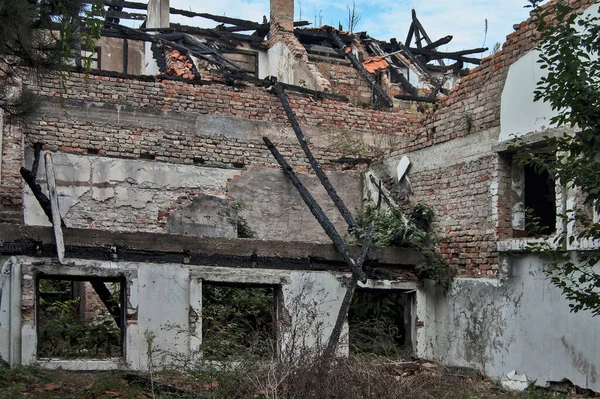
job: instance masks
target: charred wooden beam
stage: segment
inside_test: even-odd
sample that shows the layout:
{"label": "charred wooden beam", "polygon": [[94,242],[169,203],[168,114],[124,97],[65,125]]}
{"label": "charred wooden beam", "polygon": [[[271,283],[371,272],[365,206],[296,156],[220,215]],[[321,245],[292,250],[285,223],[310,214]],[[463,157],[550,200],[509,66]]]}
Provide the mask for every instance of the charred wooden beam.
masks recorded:
{"label": "charred wooden beam", "polygon": [[407,37],[404,43],[405,43],[406,46],[410,46],[410,44],[413,38],[415,26],[414,21],[412,21],[407,34]]}
{"label": "charred wooden beam", "polygon": [[110,6],[122,8],[134,9],[139,10],[147,10],[148,5],[144,3],[127,1],[111,0],[104,0],[104,4]]}
{"label": "charred wooden beam", "polygon": [[[339,343],[340,336],[351,306],[353,296],[359,280],[358,276],[353,272],[351,279],[348,286],[337,316],[336,321],[323,355],[326,362],[330,361],[334,358],[337,347]],[[372,240],[372,226],[368,233],[362,242],[363,246],[359,257],[356,262],[358,268],[362,269],[363,264],[367,258]]]}
{"label": "charred wooden beam", "polygon": [[[321,42],[325,40],[331,41],[331,36],[325,29],[311,30],[295,29],[294,32],[297,37],[301,38],[317,40]],[[353,40],[351,36],[344,34],[339,34],[340,39],[346,44],[351,44]]]}
{"label": "charred wooden beam", "polygon": [[432,103],[438,102],[436,97],[428,96],[423,96],[403,95],[395,95],[394,97],[397,99],[402,100],[419,102]]}
{"label": "charred wooden beam", "polygon": [[393,107],[393,102],[382,88],[373,78],[370,73],[366,70],[362,64],[351,51],[347,51],[349,48],[334,31],[330,29],[329,33],[334,42],[346,55],[346,56],[357,70],[362,74],[375,94],[376,107],[384,106],[389,108]]}
{"label": "charred wooden beam", "polygon": [[[412,18],[415,25],[416,33],[418,39],[420,33],[423,37],[427,44],[425,47],[430,46],[434,43],[432,41],[430,38],[422,25],[418,19],[416,13],[416,12],[413,8],[412,13]],[[421,41],[422,40],[417,40],[417,46],[420,50],[423,47]],[[444,66],[445,65],[443,60],[439,58],[438,62],[440,66]],[[433,49],[436,46],[432,46]]]}
{"label": "charred wooden beam", "polygon": [[426,64],[426,68],[429,70],[433,72],[442,72],[453,71],[458,73],[459,72],[464,68],[464,62],[460,61],[456,61],[455,63],[448,65],[442,67],[442,66]]}
{"label": "charred wooden beam", "polygon": [[273,78],[273,85],[272,90],[277,95],[281,102],[284,110],[295,133],[299,143],[307,158],[312,168],[326,191],[340,213],[348,225],[349,230],[354,230],[357,226],[356,221],[342,200],[324,172],[319,163],[312,153],[296,117],[290,105],[282,85]]}
{"label": "charred wooden beam", "polygon": [[[424,40],[426,41],[428,45],[432,44],[432,42],[430,38],[420,22],[417,17],[415,8],[414,10],[413,8],[411,12],[412,14],[412,18],[415,29],[415,33],[418,34],[422,35]],[[420,48],[420,41],[419,39],[417,43]]]}
{"label": "charred wooden beam", "polygon": [[128,39],[124,39],[123,42],[123,73],[127,73],[128,69]]}
{"label": "charred wooden beam", "polygon": [[121,318],[120,303],[114,300],[110,291],[106,286],[104,282],[99,279],[90,279],[89,281],[92,287],[107,309],[121,330],[122,329]]}
{"label": "charred wooden beam", "polygon": [[281,167],[284,173],[290,180],[297,190],[305,203],[313,215],[317,220],[323,229],[332,241],[337,250],[347,263],[356,279],[362,282],[366,282],[366,276],[362,268],[362,264],[358,264],[350,255],[348,247],[331,222],[314,198],[300,180],[291,167],[273,144],[267,137],[263,137],[263,140]]}
{"label": "charred wooden beam", "polygon": [[448,35],[423,47],[425,49],[434,49],[438,47],[446,44],[450,42],[453,38],[453,36],[449,35]]}
{"label": "charred wooden beam", "polygon": [[463,55],[468,54],[480,53],[487,50],[487,48],[481,48],[468,50],[464,50],[455,52],[441,52],[436,50],[426,49],[410,48],[410,51],[414,53],[414,54],[426,56],[427,58],[432,60],[449,59],[479,65],[482,59],[467,57]]}
{"label": "charred wooden beam", "polygon": [[251,35],[248,35],[230,32],[221,32],[211,29],[201,28],[172,23],[169,28],[157,28],[137,29],[137,31],[154,32],[176,32],[223,38],[227,38],[242,42],[259,43],[259,44],[263,42],[263,38]]}
{"label": "charred wooden beam", "polygon": [[146,20],[147,17],[146,14],[136,13],[131,13],[115,10],[109,10],[107,13],[107,17],[109,21],[124,19],[131,20]]}

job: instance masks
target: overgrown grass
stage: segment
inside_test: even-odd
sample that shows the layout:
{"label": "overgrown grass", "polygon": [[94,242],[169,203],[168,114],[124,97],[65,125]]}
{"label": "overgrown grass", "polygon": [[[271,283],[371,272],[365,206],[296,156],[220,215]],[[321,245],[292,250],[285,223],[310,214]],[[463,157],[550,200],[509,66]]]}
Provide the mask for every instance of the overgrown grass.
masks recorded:
{"label": "overgrown grass", "polygon": [[[164,371],[155,376],[155,393],[148,385],[130,382],[126,372],[83,372],[47,371],[32,367],[13,369],[0,369],[0,399],[29,398],[85,398],[173,398],[247,399],[251,398],[312,399],[394,399],[403,398],[426,399],[438,398],[459,399],[567,399],[571,396],[532,389],[522,393],[513,393],[502,390],[497,383],[486,381],[471,381],[458,376],[438,371],[430,371],[413,375],[403,375],[394,362],[387,362],[382,358],[366,361],[362,358],[342,359],[330,368],[323,368],[321,362],[315,361],[306,364],[266,363],[240,362],[219,367],[201,362],[185,373],[180,370],[174,371]],[[167,383],[172,392],[164,390]]]}

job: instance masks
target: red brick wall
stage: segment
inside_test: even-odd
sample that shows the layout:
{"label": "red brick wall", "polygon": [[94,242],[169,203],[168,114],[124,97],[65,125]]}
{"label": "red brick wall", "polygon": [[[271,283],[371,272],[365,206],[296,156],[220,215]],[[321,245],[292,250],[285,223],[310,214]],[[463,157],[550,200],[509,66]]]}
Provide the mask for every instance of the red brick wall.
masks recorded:
{"label": "red brick wall", "polygon": [[[458,163],[451,166],[417,173],[409,173],[414,192],[414,201],[429,204],[437,210],[434,225],[440,239],[440,250],[449,262],[458,267],[463,275],[495,275],[498,270],[498,255],[496,248],[496,241],[512,237],[511,220],[514,195],[511,190],[510,159],[505,155],[492,152],[476,161]],[[402,144],[398,152],[410,156],[409,152],[463,137],[472,137],[475,146],[481,133],[500,126],[500,109],[502,92],[509,67],[519,58],[534,48],[535,31],[532,21],[528,20],[520,24],[518,30],[508,35],[502,51],[484,59],[479,67],[475,68],[440,102],[428,110],[412,139]],[[587,8],[593,1],[569,1],[581,10]]]}
{"label": "red brick wall", "polygon": [[[111,120],[101,125],[71,120],[67,117],[55,117],[43,116],[38,120],[34,121],[27,130],[26,139],[27,146],[36,141],[45,142],[48,150],[81,153],[86,153],[88,148],[99,150],[99,155],[140,158],[140,153],[154,153],[157,160],[178,163],[192,163],[194,158],[202,157],[214,163],[231,163],[235,158],[244,155],[250,163],[274,163],[267,149],[253,141],[198,137],[193,132],[167,131],[160,129],[145,129]],[[128,106],[138,109],[190,112],[279,123],[289,126],[288,120],[278,99],[265,90],[252,87],[241,89],[217,84],[201,86],[178,82],[168,82],[160,83],[91,76],[87,79],[81,75],[74,74],[65,81],[66,92],[61,91],[59,77],[44,79],[40,94],[44,96]],[[326,100],[322,102],[316,102],[304,96],[290,94],[289,98],[301,125],[316,128],[323,128],[323,135],[331,128],[350,131],[407,137],[417,122],[417,115],[409,112],[393,113],[356,108],[350,104]],[[294,143],[281,146],[282,153],[294,154],[293,165],[304,165],[299,147]],[[340,152],[327,150],[317,154],[325,163],[344,155]]]}
{"label": "red brick wall", "polygon": [[1,171],[0,182],[0,223],[22,223],[22,181],[19,170],[22,164],[23,147],[22,149],[23,137],[21,123],[13,118],[5,115],[3,126],[2,137]]}

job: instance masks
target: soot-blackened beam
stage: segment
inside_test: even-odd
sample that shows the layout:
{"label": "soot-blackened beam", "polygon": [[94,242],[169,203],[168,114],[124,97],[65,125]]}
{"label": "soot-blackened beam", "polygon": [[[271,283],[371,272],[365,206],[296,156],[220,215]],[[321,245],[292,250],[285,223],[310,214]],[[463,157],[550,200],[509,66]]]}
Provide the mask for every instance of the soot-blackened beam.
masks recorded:
{"label": "soot-blackened beam", "polygon": [[408,31],[406,40],[405,41],[406,46],[409,46],[412,40],[414,33],[415,26],[413,21],[412,21]]}
{"label": "soot-blackened beam", "polygon": [[361,267],[350,255],[348,247],[331,222],[314,198],[300,180],[291,167],[273,144],[267,137],[263,137],[263,140],[281,167],[284,173],[290,180],[313,215],[317,220],[336,248],[350,268],[354,276],[361,282],[366,282],[367,278]]}
{"label": "soot-blackened beam", "polygon": [[349,48],[336,33],[331,30],[329,32],[330,36],[338,47],[342,50],[353,65],[363,76],[367,81],[372,90],[375,92],[376,101],[376,105],[382,105],[389,108],[393,107],[393,102],[392,100],[378,83],[374,80],[372,75],[368,72],[352,52],[353,51],[347,51]]}
{"label": "soot-blackened beam", "polygon": [[436,97],[428,96],[422,96],[402,95],[395,95],[394,97],[399,100],[412,101],[418,102],[433,103],[437,102],[437,98]]}
{"label": "soot-blackened beam", "polygon": [[296,117],[290,105],[287,97],[282,86],[273,78],[273,83],[272,90],[277,95],[281,102],[284,110],[295,133],[299,143],[307,158],[312,168],[315,172],[321,183],[351,230],[357,227],[356,221],[338,194],[321,167],[318,161],[314,156],[308,146],[308,143],[304,135]]}
{"label": "soot-blackened beam", "polygon": [[410,51],[417,55],[421,55],[433,60],[450,59],[458,61],[462,61],[468,63],[479,65],[481,61],[481,59],[466,57],[463,55],[481,53],[488,50],[485,48],[479,48],[475,49],[465,50],[454,52],[440,52],[435,50],[412,48],[410,48]]}
{"label": "soot-blackened beam", "polygon": [[[323,355],[326,361],[330,361],[334,356],[339,342],[340,336],[351,306],[353,295],[358,283],[357,275],[353,273],[338,313],[337,318],[326,348]],[[368,256],[369,251],[372,240],[372,226],[363,240],[363,246],[359,257],[356,262],[357,268],[361,269]]]}
{"label": "soot-blackened beam", "polygon": [[121,315],[119,302],[114,300],[110,291],[106,286],[104,282],[98,279],[90,279],[89,281],[92,287],[107,309],[115,321],[117,325],[120,329],[122,328],[121,321]]}
{"label": "soot-blackened beam", "polygon": [[110,21],[117,21],[121,19],[134,20],[146,20],[147,18],[146,14],[136,13],[130,13],[117,10],[108,10],[106,18]]}
{"label": "soot-blackened beam", "polygon": [[423,49],[434,49],[438,47],[449,43],[453,38],[453,36],[449,35],[448,35],[423,47]]}
{"label": "soot-blackened beam", "polygon": [[456,61],[455,63],[448,65],[441,67],[443,66],[433,65],[427,64],[426,66],[430,71],[435,72],[445,72],[449,71],[460,72],[464,67],[464,62],[460,61]]}

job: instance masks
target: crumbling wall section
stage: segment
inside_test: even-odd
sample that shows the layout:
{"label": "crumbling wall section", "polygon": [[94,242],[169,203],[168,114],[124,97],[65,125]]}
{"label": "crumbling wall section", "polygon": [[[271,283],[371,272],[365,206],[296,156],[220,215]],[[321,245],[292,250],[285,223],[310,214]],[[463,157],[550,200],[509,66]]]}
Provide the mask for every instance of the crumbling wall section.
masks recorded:
{"label": "crumbling wall section", "polygon": [[332,93],[348,96],[354,105],[367,106],[372,106],[373,102],[373,92],[369,86],[365,78],[361,76],[359,72],[348,62],[344,60],[336,61],[332,59],[325,61],[321,61],[316,64],[319,70],[329,81]]}
{"label": "crumbling wall section", "polygon": [[[421,202],[431,205],[436,211],[435,229],[440,239],[440,250],[449,262],[459,267],[460,274],[476,276],[498,275],[499,271],[497,240],[512,236],[511,223],[514,192],[512,182],[510,161],[504,154],[498,153],[501,117],[501,98],[510,65],[534,48],[535,29],[531,19],[516,26],[515,31],[508,36],[502,50],[486,58],[454,87],[448,96],[430,106],[422,120],[422,125],[409,140],[399,143],[398,150],[384,162],[382,168],[373,168],[377,173],[393,185],[398,184],[395,178],[397,164],[401,157],[407,155],[412,162],[408,175],[414,191],[413,202]],[[575,7],[584,8],[593,1],[570,1]]]}

